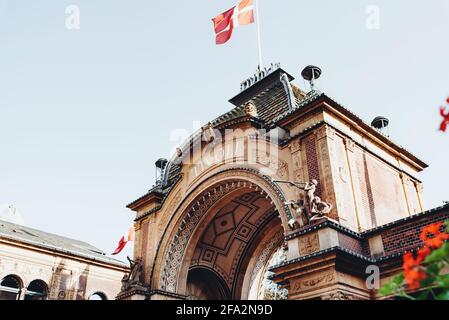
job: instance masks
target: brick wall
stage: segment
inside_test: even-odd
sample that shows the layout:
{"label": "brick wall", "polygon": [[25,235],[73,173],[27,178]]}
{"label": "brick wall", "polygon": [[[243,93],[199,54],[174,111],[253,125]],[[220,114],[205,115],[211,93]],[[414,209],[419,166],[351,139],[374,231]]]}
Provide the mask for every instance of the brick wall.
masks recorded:
{"label": "brick wall", "polygon": [[385,251],[385,255],[389,255],[400,252],[403,252],[407,250],[412,250],[421,247],[423,244],[419,237],[423,227],[437,222],[444,221],[449,219],[449,212],[442,212],[428,216],[424,216],[418,219],[414,219],[398,225],[386,230],[381,233]]}
{"label": "brick wall", "polygon": [[315,194],[322,198],[322,192],[321,188],[319,168],[316,141],[313,137],[310,137],[305,140],[306,159],[307,163],[308,175],[309,180],[316,179],[319,183]]}
{"label": "brick wall", "polygon": [[359,254],[365,254],[365,251],[363,247],[363,241],[359,239],[350,236],[339,232],[338,236],[340,247],[347,249]]}
{"label": "brick wall", "polygon": [[[370,248],[369,239],[381,236],[384,250],[383,256],[389,256],[393,254],[406,252],[419,249],[423,244],[420,239],[420,235],[423,227],[439,222],[443,222],[449,220],[449,205],[447,206],[438,208],[410,217],[402,219],[372,230],[361,233],[356,233],[352,234],[342,229],[336,229],[338,233],[339,247],[367,257],[372,257]],[[321,226],[326,228],[326,225]]]}

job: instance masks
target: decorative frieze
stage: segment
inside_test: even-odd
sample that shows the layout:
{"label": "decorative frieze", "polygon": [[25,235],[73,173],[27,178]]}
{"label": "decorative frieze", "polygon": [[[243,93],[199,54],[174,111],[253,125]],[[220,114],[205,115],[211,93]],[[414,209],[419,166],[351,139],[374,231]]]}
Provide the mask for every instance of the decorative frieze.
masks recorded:
{"label": "decorative frieze", "polygon": [[322,301],[323,300],[365,300],[360,297],[353,294],[348,293],[341,291],[337,291],[321,296]]}
{"label": "decorative frieze", "polygon": [[288,164],[283,160],[282,160],[278,157],[272,155],[270,156],[264,153],[258,153],[256,159],[257,163],[262,165],[268,168],[274,172],[277,172],[278,176],[284,179],[287,179],[289,175]]}
{"label": "decorative frieze", "polygon": [[323,273],[309,277],[303,278],[299,278],[292,283],[289,293],[297,293],[303,291],[309,290],[324,286],[331,284],[335,282],[335,274],[332,270],[327,272]]}

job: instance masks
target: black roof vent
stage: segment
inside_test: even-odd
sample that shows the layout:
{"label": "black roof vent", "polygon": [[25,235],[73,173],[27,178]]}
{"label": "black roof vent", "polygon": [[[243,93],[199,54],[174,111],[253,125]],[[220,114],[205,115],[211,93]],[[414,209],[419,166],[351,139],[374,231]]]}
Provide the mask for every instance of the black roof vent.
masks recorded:
{"label": "black roof vent", "polygon": [[167,164],[168,160],[164,158],[161,158],[159,159],[155,162],[156,168],[161,169],[163,170]]}
{"label": "black roof vent", "polygon": [[371,121],[371,126],[378,130],[387,136],[389,136],[389,132],[388,128],[389,124],[389,119],[385,117],[381,116],[377,116],[379,117],[374,118],[372,122]]}
{"label": "black roof vent", "polygon": [[163,179],[168,160],[164,158],[160,158],[155,162],[156,170],[156,175],[155,173],[156,179],[156,185],[159,186],[162,184]]}
{"label": "black roof vent", "polygon": [[314,91],[315,89],[315,80],[319,79],[322,73],[322,71],[319,67],[311,65],[308,66],[302,70],[301,74],[304,79],[309,82],[311,87],[311,91]]}
{"label": "black roof vent", "polygon": [[385,128],[388,127],[389,123],[389,119],[381,116],[377,116],[379,117],[374,118],[371,124],[373,127],[380,130]]}

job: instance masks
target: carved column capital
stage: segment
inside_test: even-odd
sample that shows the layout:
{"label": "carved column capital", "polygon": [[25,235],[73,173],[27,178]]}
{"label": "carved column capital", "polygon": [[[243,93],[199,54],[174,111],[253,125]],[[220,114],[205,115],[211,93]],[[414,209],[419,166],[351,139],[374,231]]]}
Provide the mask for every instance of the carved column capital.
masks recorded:
{"label": "carved column capital", "polygon": [[134,223],[134,228],[135,232],[139,231],[142,227],[143,223],[143,220],[139,221]]}
{"label": "carved column capital", "polygon": [[300,138],[296,138],[291,142],[290,146],[290,150],[292,154],[297,152],[300,151],[301,151],[301,142]]}
{"label": "carved column capital", "polygon": [[347,150],[351,152],[354,152],[355,144],[354,140],[350,139],[352,138],[346,137],[344,139],[344,143]]}
{"label": "carved column capital", "polygon": [[320,140],[327,137],[331,139],[334,139],[335,135],[335,129],[334,129],[328,125],[326,125],[326,124],[322,126],[315,131],[315,134],[317,138],[317,140]]}
{"label": "carved column capital", "polygon": [[416,189],[419,193],[423,193],[423,184],[415,181],[414,182]]}
{"label": "carved column capital", "polygon": [[411,181],[413,182],[412,178],[411,180],[410,178],[406,173],[402,172],[400,172],[400,177],[404,184],[405,183],[409,183],[407,182]]}

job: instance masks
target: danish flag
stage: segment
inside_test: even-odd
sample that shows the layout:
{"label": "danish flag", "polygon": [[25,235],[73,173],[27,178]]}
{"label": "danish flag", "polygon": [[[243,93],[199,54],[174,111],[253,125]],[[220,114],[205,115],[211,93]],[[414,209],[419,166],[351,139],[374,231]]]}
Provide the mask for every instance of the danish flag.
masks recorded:
{"label": "danish flag", "polygon": [[126,233],[124,236],[123,235],[119,241],[118,246],[114,252],[113,251],[112,255],[116,255],[120,253],[129,241],[134,241],[135,237],[135,232],[134,227],[131,227]]}
{"label": "danish flag", "polygon": [[231,37],[234,27],[236,27],[249,24],[254,23],[254,7],[253,0],[242,0],[238,5],[232,8],[212,19],[216,35],[216,44],[218,45],[226,43]]}

